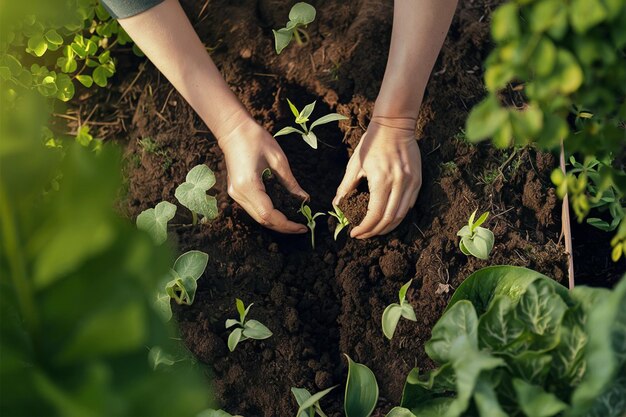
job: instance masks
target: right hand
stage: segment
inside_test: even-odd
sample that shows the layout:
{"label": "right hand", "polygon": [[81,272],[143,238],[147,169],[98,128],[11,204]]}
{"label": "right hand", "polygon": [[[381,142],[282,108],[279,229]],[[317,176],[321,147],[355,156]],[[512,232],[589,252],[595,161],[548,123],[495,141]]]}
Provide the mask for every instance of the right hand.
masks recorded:
{"label": "right hand", "polygon": [[262,174],[265,169],[269,168],[289,192],[306,200],[310,196],[301,188],[291,171],[286,156],[274,138],[251,117],[246,114],[229,133],[219,137],[218,142],[224,154],[228,173],[228,194],[247,211],[249,215],[262,225],[278,232],[291,234],[306,233],[308,229],[305,225],[289,221],[284,214],[274,208],[271,200],[267,194],[262,178]]}

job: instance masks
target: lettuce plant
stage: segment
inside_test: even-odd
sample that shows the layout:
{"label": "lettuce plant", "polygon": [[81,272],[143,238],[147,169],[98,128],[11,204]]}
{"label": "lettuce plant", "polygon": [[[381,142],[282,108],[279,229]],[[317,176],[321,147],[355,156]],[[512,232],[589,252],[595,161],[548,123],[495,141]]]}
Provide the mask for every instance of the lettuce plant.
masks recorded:
{"label": "lettuce plant", "polygon": [[299,125],[303,130],[289,126],[282,129],[273,135],[276,137],[293,133],[299,133],[304,141],[315,150],[318,146],[318,141],[317,136],[312,132],[313,128],[319,125],[326,124],[334,121],[345,120],[348,118],[347,117],[337,113],[333,113],[325,115],[313,122],[307,128],[307,123],[314,109],[316,102],[311,103],[305,106],[302,111],[299,111],[291,101],[287,99],[290,108],[295,118],[295,123]]}
{"label": "lettuce plant", "polygon": [[165,242],[167,238],[167,224],[175,215],[177,208],[175,205],[163,200],[153,208],[148,209],[139,214],[136,220],[137,227],[141,230],[143,230],[149,234],[157,245],[159,245]]}
{"label": "lettuce plant", "polygon": [[186,181],[177,187],[175,191],[175,196],[181,204],[191,211],[194,225],[198,222],[197,214],[202,214],[205,218],[210,220],[216,218],[218,213],[216,197],[205,194],[216,182],[214,173],[204,164],[200,164],[191,169],[186,176]]}
{"label": "lettuce plant", "polygon": [[485,222],[488,217],[489,213],[485,212],[474,222],[476,211],[474,211],[470,217],[467,225],[457,232],[457,236],[461,237],[459,245],[463,254],[467,256],[471,255],[484,260],[488,258],[494,244],[494,234],[489,230],[480,226]]}
{"label": "lettuce plant", "polygon": [[378,401],[379,391],[378,385],[374,374],[368,367],[362,364],[352,361],[348,355],[345,355],[348,362],[348,375],[345,389],[344,408],[346,417],[369,417],[374,410]]}
{"label": "lettuce plant", "polygon": [[291,390],[299,406],[297,417],[313,417],[317,414],[321,417],[327,417],[319,404],[320,400],[337,386],[332,387],[327,389],[312,395],[311,395],[309,391],[303,388],[292,387]]}
{"label": "lettuce plant", "polygon": [[169,276],[167,276],[157,292],[155,304],[157,308],[162,314],[163,318],[167,320],[171,319],[172,314],[170,300],[173,299],[178,305],[191,305],[194,300],[197,287],[197,280],[201,277],[205,270],[208,263],[208,255],[202,251],[193,250],[183,254],[175,261],[174,265],[170,270]]}
{"label": "lettuce plant", "polygon": [[409,373],[403,393],[401,407],[390,416],[435,416],[456,417],[468,415],[483,417],[498,416],[561,417],[621,417],[626,409],[626,333],[626,278],[612,291],[596,288],[578,287],[571,291],[540,273],[520,267],[496,266],[479,270],[466,279],[455,292],[444,314],[432,329],[432,336],[425,346],[426,353],[439,367],[425,374],[416,368]]}
{"label": "lettuce plant", "polygon": [[410,280],[399,289],[399,303],[394,303],[387,306],[382,315],[382,327],[384,335],[390,340],[392,339],[398,323],[401,317],[413,321],[417,321],[413,308],[406,300],[406,293],[412,282],[412,280]]}
{"label": "lettuce plant", "polygon": [[[309,35],[304,29],[309,24],[314,21],[316,14],[315,8],[311,5],[305,2],[297,2],[291,9],[289,13],[289,20],[286,25],[286,27],[273,31],[275,42],[275,47],[277,54],[280,54],[289,44],[294,37],[298,45],[303,45],[309,41]],[[303,41],[301,35],[305,37],[307,41]]]}
{"label": "lettuce plant", "polygon": [[231,352],[235,349],[239,342],[249,339],[261,340],[266,339],[272,336],[272,332],[263,324],[256,320],[246,320],[246,317],[253,304],[252,302],[248,307],[245,307],[243,301],[237,298],[236,301],[236,307],[240,317],[240,320],[231,319],[227,319],[225,325],[226,329],[236,326],[239,326],[230,333],[228,340],[228,347]]}
{"label": "lettuce plant", "polygon": [[311,238],[312,248],[315,249],[315,229],[316,223],[315,219],[326,214],[320,212],[312,214],[311,208],[307,205],[303,201],[301,207],[298,211],[300,213],[304,216],[307,221],[307,226],[311,232]]}
{"label": "lettuce plant", "polygon": [[333,204],[334,211],[329,211],[328,214],[333,217],[337,219],[338,223],[335,229],[333,237],[336,242],[339,233],[346,227],[350,224],[349,220],[345,216],[341,209],[337,206]]}

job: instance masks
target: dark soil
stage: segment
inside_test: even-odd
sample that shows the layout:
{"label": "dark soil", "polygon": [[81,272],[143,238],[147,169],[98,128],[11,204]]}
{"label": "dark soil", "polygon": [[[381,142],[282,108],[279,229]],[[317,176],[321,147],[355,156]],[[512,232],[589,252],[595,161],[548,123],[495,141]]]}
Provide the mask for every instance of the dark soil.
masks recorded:
{"label": "dark soil", "polygon": [[[227,195],[225,163],[215,140],[186,103],[151,65],[119,74],[110,102],[125,104],[125,109],[98,132],[127,142],[127,199],[124,209],[131,218],[162,200],[175,202],[174,191],[190,168],[203,162],[216,172],[217,183],[212,192],[217,197],[221,215],[210,224],[175,229],[180,250],[200,249],[211,257],[193,306],[175,309],[184,340],[191,351],[211,368],[215,395],[226,411],[248,417],[292,416],[297,408],[289,388],[302,386],[314,392],[346,381],[346,364],[343,353],[371,368],[379,381],[381,400],[374,415],[382,416],[399,400],[406,375],[415,366],[427,369],[432,366],[422,349],[455,288],[471,273],[487,265],[504,264],[527,266],[563,282],[566,269],[563,244],[559,243],[560,204],[548,178],[556,159],[531,149],[499,151],[487,144],[476,146],[465,143],[462,130],[469,109],[483,96],[481,65],[489,49],[488,17],[498,1],[462,1],[431,79],[418,122],[418,134],[422,155],[424,184],[417,202],[401,225],[388,235],[363,241],[348,238],[346,231],[333,241],[335,220],[328,216],[318,218],[316,250],[311,249],[309,235],[280,235],[260,227]],[[318,100],[313,119],[333,110],[351,117],[349,121],[321,126],[316,133],[324,143],[315,151],[294,135],[278,139],[299,182],[310,195],[312,211],[328,212],[349,156],[367,126],[384,71],[390,35],[392,2],[368,0],[345,1],[313,0],[319,17],[308,29],[312,42],[304,47],[289,46],[279,57],[274,53],[271,29],[285,22],[291,2],[284,0],[215,0],[183,3],[187,12],[229,84],[258,121],[272,133],[291,123],[286,97],[299,106]],[[496,244],[488,262],[466,257],[459,251],[457,233],[475,209],[492,213],[486,224],[495,234]],[[265,341],[243,341],[232,354],[227,351],[225,319],[236,317],[235,296],[251,304],[250,318],[262,321],[275,334]],[[415,309],[418,323],[401,320],[392,342],[383,337],[380,321],[384,307],[396,300],[399,287],[410,279],[414,281],[406,297]],[[365,213],[369,195],[360,191],[342,203],[347,216],[357,225]],[[301,205],[271,180],[266,186],[275,204],[292,214]],[[337,389],[321,402],[330,417],[342,415],[342,389]],[[147,137],[157,145],[157,151],[140,143]]]}

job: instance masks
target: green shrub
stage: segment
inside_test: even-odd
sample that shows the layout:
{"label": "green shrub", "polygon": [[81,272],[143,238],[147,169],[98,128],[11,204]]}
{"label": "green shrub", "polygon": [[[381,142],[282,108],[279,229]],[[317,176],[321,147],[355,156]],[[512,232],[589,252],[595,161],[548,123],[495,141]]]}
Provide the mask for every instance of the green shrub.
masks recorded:
{"label": "green shrub", "polygon": [[[626,144],[625,122],[626,118],[626,2],[619,0],[512,0],[498,7],[493,14],[491,29],[495,47],[485,62],[485,82],[488,92],[487,97],[473,108],[467,121],[467,138],[472,141],[490,140],[498,147],[533,144],[544,150],[557,150],[562,139],[567,153],[604,160],[617,156]],[[615,186],[623,196],[626,192],[626,176],[619,166],[604,165],[597,171],[601,179],[601,193]],[[577,181],[572,177],[567,188],[580,218],[587,215],[591,204],[582,201],[589,198],[584,187],[576,187]],[[522,107],[502,105],[498,93],[512,82],[521,85],[525,103]],[[613,246],[626,242],[626,226],[619,228]]]}

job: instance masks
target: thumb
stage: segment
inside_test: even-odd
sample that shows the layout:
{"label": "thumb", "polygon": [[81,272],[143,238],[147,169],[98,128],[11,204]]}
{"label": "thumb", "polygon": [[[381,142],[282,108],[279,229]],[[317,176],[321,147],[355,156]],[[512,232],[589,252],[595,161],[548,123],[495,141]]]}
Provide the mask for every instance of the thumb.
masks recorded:
{"label": "thumb", "polygon": [[294,176],[286,159],[281,158],[278,163],[271,167],[281,183],[290,193],[301,197],[308,200],[310,195],[304,191]]}

